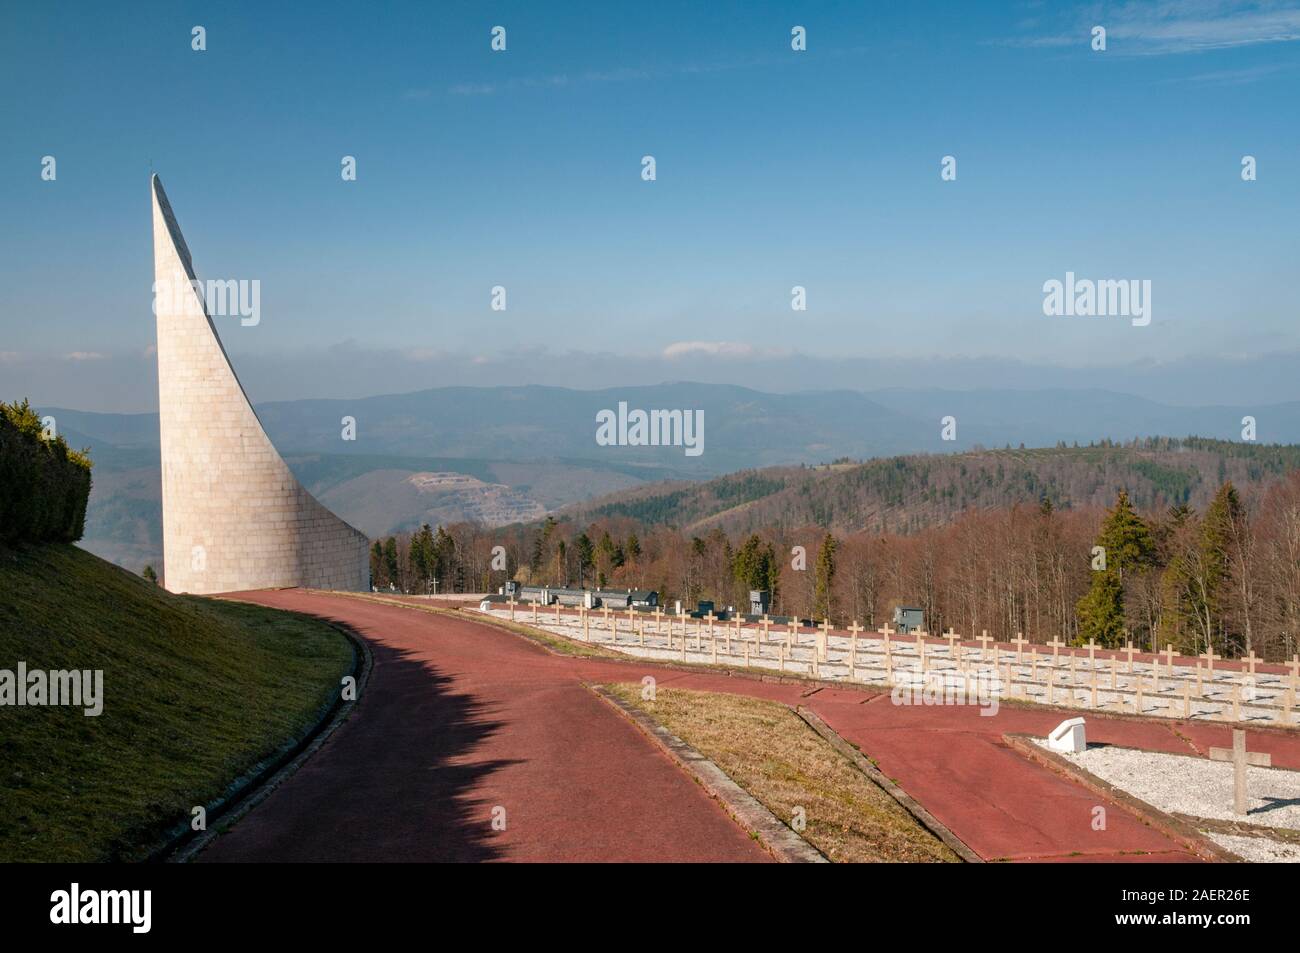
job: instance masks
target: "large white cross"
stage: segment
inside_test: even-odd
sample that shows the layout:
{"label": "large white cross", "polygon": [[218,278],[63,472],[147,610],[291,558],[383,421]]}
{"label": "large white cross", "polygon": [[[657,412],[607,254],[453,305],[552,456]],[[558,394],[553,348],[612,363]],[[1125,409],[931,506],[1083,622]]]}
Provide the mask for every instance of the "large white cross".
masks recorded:
{"label": "large white cross", "polygon": [[821,661],[825,661],[827,657],[827,651],[829,643],[829,637],[832,627],[827,617],[821,625],[818,635],[817,653]]}
{"label": "large white cross", "polygon": [[856,656],[858,636],[864,630],[855,619],[847,629],[850,634],[850,673],[856,666]]}
{"label": "large white cross", "polygon": [[1233,728],[1233,745],[1231,749],[1214,747],[1209,748],[1210,759],[1218,761],[1231,761],[1234,767],[1234,812],[1239,815],[1247,815],[1248,809],[1246,766],[1251,765],[1265,767],[1271,767],[1271,756],[1267,753],[1248,752],[1246,746],[1245,730]]}
{"label": "large white cross", "polygon": [[949,651],[950,655],[955,655],[955,644],[960,638],[953,628],[949,627],[946,632],[943,633],[943,637],[949,642]]}

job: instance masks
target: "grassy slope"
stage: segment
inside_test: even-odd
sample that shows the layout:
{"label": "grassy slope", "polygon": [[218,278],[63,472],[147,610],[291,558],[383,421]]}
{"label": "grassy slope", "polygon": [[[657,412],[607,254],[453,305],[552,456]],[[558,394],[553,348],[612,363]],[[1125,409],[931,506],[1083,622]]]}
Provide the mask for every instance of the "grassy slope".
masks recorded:
{"label": "grassy slope", "polygon": [[189,819],[190,808],[210,802],[242,774],[311,724],[337,694],[341,677],[352,668],[352,647],[339,632],[314,620],[269,609],[172,595],[71,545],[0,549],[0,668],[14,670],[21,660],[31,669],[104,669],[104,712],[96,718],[72,708],[0,708],[0,861],[139,859],[155,846],[168,827]]}
{"label": "grassy slope", "polygon": [[806,828],[801,835],[834,862],[927,861],[957,861],[953,853],[783,704],[728,694],[658,688],[654,702],[642,701],[640,685],[607,685],[608,690],[626,702],[641,708],[671,731],[717,764],[729,777],[788,824],[797,805],[806,811]]}

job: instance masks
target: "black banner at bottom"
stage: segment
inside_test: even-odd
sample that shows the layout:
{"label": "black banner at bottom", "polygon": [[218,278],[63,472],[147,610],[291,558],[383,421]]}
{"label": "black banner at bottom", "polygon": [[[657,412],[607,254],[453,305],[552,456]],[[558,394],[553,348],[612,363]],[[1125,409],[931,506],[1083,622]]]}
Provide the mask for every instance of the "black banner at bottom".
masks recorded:
{"label": "black banner at bottom", "polygon": [[284,935],[306,940],[373,939],[378,931],[427,929],[431,926],[512,930],[545,924],[599,927],[605,910],[614,929],[667,923],[729,936],[781,919],[834,934],[859,930],[874,920],[913,924],[923,930],[976,928],[982,923],[1004,940],[1036,926],[1067,930],[1072,939],[1136,931],[1184,936],[1193,930],[1223,938],[1257,927],[1279,929],[1294,923],[1295,885],[1282,865],[1081,864],[861,865],[835,873],[732,866],[624,865],[605,870],[594,865],[492,865],[436,869],[433,865],[145,865],[141,866],[15,865],[0,867],[0,917],[6,936],[75,934],[81,942],[193,938],[215,941]]}

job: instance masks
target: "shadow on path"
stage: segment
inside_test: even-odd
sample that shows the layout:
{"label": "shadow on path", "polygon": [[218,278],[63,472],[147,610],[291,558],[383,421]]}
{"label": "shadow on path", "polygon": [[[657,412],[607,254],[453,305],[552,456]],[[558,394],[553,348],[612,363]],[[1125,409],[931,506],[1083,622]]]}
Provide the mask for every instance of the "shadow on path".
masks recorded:
{"label": "shadow on path", "polygon": [[255,810],[219,838],[198,858],[202,861],[316,862],[407,861],[486,861],[500,859],[500,849],[492,843],[491,806],[468,794],[488,776],[516,762],[508,760],[474,760],[473,753],[502,726],[472,695],[451,690],[452,678],[413,653],[370,639],[375,663],[370,685],[352,717],[308,761]]}

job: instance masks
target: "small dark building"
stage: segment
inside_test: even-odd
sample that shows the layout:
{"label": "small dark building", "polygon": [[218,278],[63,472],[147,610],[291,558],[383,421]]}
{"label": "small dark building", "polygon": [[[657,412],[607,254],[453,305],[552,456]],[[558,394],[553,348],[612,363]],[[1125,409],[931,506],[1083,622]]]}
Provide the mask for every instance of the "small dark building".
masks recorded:
{"label": "small dark building", "polygon": [[924,612],[922,608],[916,607],[898,606],[894,609],[893,622],[899,632],[908,633],[924,629]]}

